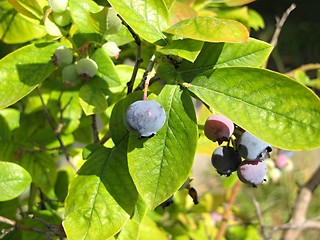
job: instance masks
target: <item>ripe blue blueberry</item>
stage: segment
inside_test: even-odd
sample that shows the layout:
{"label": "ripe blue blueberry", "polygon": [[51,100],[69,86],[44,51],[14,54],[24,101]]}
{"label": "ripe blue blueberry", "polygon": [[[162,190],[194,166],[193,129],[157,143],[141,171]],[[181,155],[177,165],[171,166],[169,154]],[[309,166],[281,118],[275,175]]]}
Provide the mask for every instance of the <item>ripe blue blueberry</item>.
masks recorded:
{"label": "ripe blue blueberry", "polygon": [[126,112],[125,120],[128,130],[132,131],[138,134],[140,138],[152,137],[157,131],[161,129],[164,124],[166,120],[166,114],[161,104],[154,100],[142,100],[134,102],[130,105]]}
{"label": "ripe blue blueberry", "polygon": [[272,149],[270,145],[267,143],[259,139],[250,133],[248,132],[244,132],[241,137],[238,143],[238,150],[241,156],[247,160],[254,160],[258,159],[262,160],[270,157],[269,153]]}
{"label": "ripe blue blueberry", "polygon": [[238,152],[234,150],[234,148],[227,146],[220,146],[214,151],[211,158],[211,162],[213,166],[221,176],[222,175],[230,176],[232,172],[237,171],[238,167],[239,166],[241,162],[241,158]]}
{"label": "ripe blue blueberry", "polygon": [[232,121],[226,117],[222,115],[218,114],[216,114],[209,117],[208,118],[205,123],[204,129],[204,133],[207,138],[215,142],[216,140],[220,144],[224,141],[228,141],[231,135],[233,134],[234,130],[234,125]]}
{"label": "ripe blue blueberry", "polygon": [[265,179],[267,172],[267,164],[262,160],[257,159],[255,160],[243,160],[238,168],[237,173],[240,180],[244,183],[252,185],[254,187],[256,187],[256,185],[261,184],[265,181],[267,181]]}

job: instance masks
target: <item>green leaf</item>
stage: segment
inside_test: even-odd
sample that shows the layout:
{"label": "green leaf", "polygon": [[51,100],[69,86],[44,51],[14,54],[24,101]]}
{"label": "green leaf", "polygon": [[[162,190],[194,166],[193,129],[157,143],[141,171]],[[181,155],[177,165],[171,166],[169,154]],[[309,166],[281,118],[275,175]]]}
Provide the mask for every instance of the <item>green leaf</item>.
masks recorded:
{"label": "green leaf", "polygon": [[97,63],[98,67],[98,71],[97,76],[98,76],[105,81],[105,89],[109,91],[107,92],[113,93],[117,93],[123,91],[123,90],[126,85],[122,83],[119,76],[117,72],[114,64],[110,57],[100,48],[98,48],[91,57],[91,59],[95,61]]}
{"label": "green leaf", "polygon": [[91,79],[91,80],[80,88],[79,95],[80,104],[83,110],[86,115],[90,115],[95,114],[102,113],[108,106],[107,98],[105,94],[99,85],[97,85],[95,79]]}
{"label": "green leaf", "polygon": [[176,24],[176,23],[186,19],[195,17],[197,16],[197,12],[188,4],[190,3],[184,3],[177,1],[171,1],[170,6],[170,8],[167,4],[169,11],[170,15],[170,19],[171,25]]}
{"label": "green leaf", "polygon": [[12,131],[20,126],[20,111],[16,109],[12,108],[8,108],[0,110],[0,116],[2,116],[5,120],[9,127],[10,131]]}
{"label": "green leaf", "polygon": [[199,16],[198,17],[190,18],[179,22],[168,29],[165,32],[183,37],[184,38],[189,38],[202,41],[211,42],[223,42],[242,43],[248,41],[249,34],[245,26],[238,22],[233,20],[215,18],[211,17]]}
{"label": "green leaf", "polygon": [[66,218],[63,223],[68,239],[108,239],[118,232],[131,216],[134,210],[138,195],[128,171],[126,154],[127,144],[127,138],[115,148],[111,149],[104,148],[99,150],[90,156],[78,172],[77,176],[71,184],[66,201]]}
{"label": "green leaf", "polygon": [[120,232],[116,236],[115,238],[119,240],[124,240],[131,239],[129,240],[139,239],[139,234],[141,223],[143,220],[147,212],[148,208],[144,201],[139,197],[137,201],[135,209],[133,215],[122,228]]}
{"label": "green leaf", "polygon": [[0,40],[8,44],[24,43],[32,40],[44,37],[46,35],[46,31],[44,27],[40,25],[39,21],[34,20],[29,18],[25,18],[22,14],[18,13],[9,3],[3,2],[0,5]]}
{"label": "green leaf", "polygon": [[249,38],[248,42],[239,44],[233,43],[205,43],[200,54],[194,63],[191,63],[187,61],[183,61],[178,69],[184,81],[190,81],[197,75],[209,69],[228,66],[243,66],[258,67],[262,66],[267,59],[273,49],[272,45],[262,41],[251,38]]}
{"label": "green leaf", "polygon": [[148,139],[138,139],[136,135],[132,133],[129,136],[128,157],[129,169],[131,175],[140,195],[147,204],[152,209],[156,207],[171,196],[184,183],[190,172],[193,162],[197,141],[197,126],[195,113],[191,98],[186,91],[181,91],[179,86],[175,85],[166,85],[156,100],[160,102],[166,111],[167,120],[164,126],[158,131],[156,135]]}
{"label": "green leaf", "polygon": [[13,104],[28,94],[34,89],[54,71],[55,67],[51,59],[52,56],[55,50],[60,44],[55,43],[53,44],[32,44],[21,48],[13,52],[0,60],[0,109],[4,108]]}
{"label": "green leaf", "polygon": [[83,35],[91,40],[100,41],[101,37],[97,32],[95,20],[92,18],[91,14],[93,13],[97,13],[101,10],[99,6],[93,1],[89,0],[84,0],[80,1],[76,0],[69,0],[68,4],[70,8],[70,11],[73,23],[77,26],[80,33],[86,34],[87,35]]}
{"label": "green leaf", "polygon": [[159,52],[166,55],[175,55],[185,59],[191,62],[194,62],[201,50],[204,43],[204,42],[194,40],[190,39],[184,39],[180,40],[176,40],[162,48],[158,49],[158,53]]}
{"label": "green leaf", "polygon": [[33,18],[41,20],[41,18],[43,14],[43,7],[48,4],[47,1],[43,0],[30,1],[26,0],[8,0],[13,7],[20,13],[30,18]]}
{"label": "green leaf", "polygon": [[2,162],[1,160],[0,165],[0,201],[7,201],[13,199],[17,197],[24,192],[31,182],[31,177],[27,171],[25,169],[18,165],[10,162]]}
{"label": "green leaf", "polygon": [[267,70],[255,68],[243,67],[227,67],[208,71],[198,76],[188,85],[188,89],[194,93],[199,98],[208,105],[229,118],[238,125],[263,140],[274,146],[285,149],[292,150],[312,149],[320,146],[320,124],[318,120],[320,119],[320,101],[315,94],[307,88],[293,80],[283,75]]}
{"label": "green leaf", "polygon": [[25,168],[30,174],[32,177],[32,182],[40,188],[42,192],[46,194],[47,195],[49,195],[53,189],[56,180],[57,174],[57,167],[54,159],[51,155],[42,153],[34,153],[30,154],[25,154],[21,160],[21,166]]}
{"label": "green leaf", "polygon": [[150,0],[146,1],[142,0],[107,0],[110,4],[120,15],[131,28],[142,38],[151,43],[154,43],[160,40],[160,42],[165,42],[165,35],[161,32],[168,27],[169,21],[169,17],[168,10],[163,0]]}

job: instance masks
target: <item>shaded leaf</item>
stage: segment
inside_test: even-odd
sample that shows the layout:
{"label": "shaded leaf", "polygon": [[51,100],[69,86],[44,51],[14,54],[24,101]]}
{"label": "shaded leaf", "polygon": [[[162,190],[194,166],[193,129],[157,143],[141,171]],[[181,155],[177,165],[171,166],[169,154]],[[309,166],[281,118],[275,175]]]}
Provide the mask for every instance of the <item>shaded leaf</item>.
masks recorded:
{"label": "shaded leaf", "polygon": [[209,69],[228,66],[241,66],[260,67],[267,59],[271,52],[273,48],[271,45],[262,41],[251,38],[249,38],[248,42],[239,44],[231,43],[205,43],[203,47],[201,52],[196,60],[193,64],[187,61],[182,61],[178,70],[180,73],[184,81],[190,81],[197,75]]}
{"label": "shaded leaf", "polygon": [[215,18],[213,17],[197,16],[199,17],[190,18],[177,23],[169,28],[165,32],[173,34],[180,36],[184,38],[189,38],[202,41],[211,42],[223,42],[242,43],[248,41],[249,34],[245,26],[238,22],[232,20]]}
{"label": "shaded leaf", "polygon": [[165,35],[161,32],[168,27],[169,17],[168,11],[166,6],[163,0],[151,0],[147,1],[141,0],[110,0],[108,1],[111,5],[120,15],[133,30],[142,38],[149,42],[154,43],[160,40],[165,41]]}
{"label": "shaded leaf", "polygon": [[194,40],[190,39],[184,39],[180,40],[176,40],[162,48],[158,49],[158,53],[159,52],[166,55],[175,55],[185,59],[191,62],[194,62],[201,50],[204,43],[204,42]]}
{"label": "shaded leaf", "polygon": [[0,170],[1,168],[0,175],[0,201],[7,201],[15,198],[22,194],[30,184],[32,180],[30,175],[25,169],[18,165],[14,163],[8,162],[4,162],[0,161]]}
{"label": "shaded leaf", "polygon": [[167,119],[165,125],[152,138],[146,139],[138,139],[135,134],[130,134],[129,139],[128,156],[129,170],[135,184],[140,195],[150,208],[154,208],[167,199],[184,183],[190,172],[193,162],[197,141],[197,129],[196,118],[192,101],[187,92],[181,91],[179,86],[175,85],[166,85],[156,100],[165,108]]}
{"label": "shaded leaf", "polygon": [[198,76],[188,85],[188,89],[194,93],[199,98],[208,105],[229,118],[238,125],[256,136],[272,145],[280,148],[293,150],[312,149],[320,146],[320,125],[319,121],[320,115],[320,101],[315,94],[302,85],[283,75],[267,70],[255,68],[243,67],[227,67],[208,71]]}
{"label": "shaded leaf", "polygon": [[138,195],[128,171],[126,155],[127,143],[127,139],[124,139],[116,148],[110,149],[104,148],[97,151],[91,155],[78,172],[77,176],[71,184],[66,201],[66,218],[63,224],[68,238],[73,239],[107,239],[117,233],[120,229],[127,221],[132,214],[134,210]]}
{"label": "shaded leaf", "polygon": [[51,60],[51,58],[56,48],[62,44],[56,43],[50,44],[32,44],[21,48],[11,53],[2,59],[0,61],[0,69],[1,67],[0,76],[0,109],[11,105],[30,93],[40,83],[44,80],[54,71],[55,67]]}
{"label": "shaded leaf", "polygon": [[40,153],[34,153],[30,154],[25,154],[21,160],[21,166],[25,168],[30,174],[32,177],[32,182],[40,188],[42,192],[48,195],[50,194],[50,193],[53,189],[57,175],[57,167],[55,162],[52,156],[48,154]]}

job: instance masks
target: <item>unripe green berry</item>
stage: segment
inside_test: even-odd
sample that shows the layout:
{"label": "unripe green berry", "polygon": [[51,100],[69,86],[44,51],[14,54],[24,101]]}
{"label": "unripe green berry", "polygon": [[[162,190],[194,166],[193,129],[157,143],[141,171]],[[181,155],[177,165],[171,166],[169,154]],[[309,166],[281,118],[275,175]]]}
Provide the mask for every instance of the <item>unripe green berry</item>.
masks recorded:
{"label": "unripe green berry", "polygon": [[66,11],[59,13],[61,12],[53,12],[53,15],[54,21],[58,26],[63,27],[69,25],[71,22],[71,17],[70,10],[67,9]]}
{"label": "unripe green berry", "polygon": [[98,66],[95,61],[89,58],[84,58],[79,60],[76,66],[76,70],[79,76],[89,79],[96,75],[96,74],[98,70]]}
{"label": "unripe green berry", "polygon": [[108,56],[113,57],[116,59],[118,58],[120,53],[121,49],[119,49],[116,43],[111,41],[110,41],[103,44],[102,49]]}
{"label": "unripe green berry", "polygon": [[76,65],[74,64],[70,65],[69,65],[63,68],[62,73],[62,78],[63,82],[64,82],[72,86],[76,85],[78,83],[79,77],[76,70]]}
{"label": "unripe green berry", "polygon": [[63,46],[59,46],[55,51],[54,53],[53,60],[54,64],[58,66],[63,66],[70,65],[73,61],[73,55],[72,51],[68,48]]}
{"label": "unripe green berry", "polygon": [[61,13],[65,11],[68,5],[68,0],[49,0],[49,5],[53,12]]}

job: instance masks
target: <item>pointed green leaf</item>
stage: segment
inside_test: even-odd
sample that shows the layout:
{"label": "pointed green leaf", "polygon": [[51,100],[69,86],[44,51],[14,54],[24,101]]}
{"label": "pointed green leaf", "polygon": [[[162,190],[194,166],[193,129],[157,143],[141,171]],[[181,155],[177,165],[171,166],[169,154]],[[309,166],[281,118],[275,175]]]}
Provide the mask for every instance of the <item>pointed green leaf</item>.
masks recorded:
{"label": "pointed green leaf", "polygon": [[197,141],[197,127],[196,118],[192,101],[187,92],[181,91],[179,86],[175,85],[166,85],[161,92],[159,96],[156,100],[160,102],[166,111],[167,120],[164,126],[152,138],[146,139],[138,139],[135,134],[129,134],[128,160],[130,173],[141,196],[150,208],[154,208],[172,195],[184,183],[190,172],[193,162]]}
{"label": "pointed green leaf", "polygon": [[101,87],[100,87],[94,83],[96,83],[95,79],[91,79],[91,80],[80,88],[79,95],[80,104],[83,110],[86,115],[98,114],[104,112],[105,110],[108,106],[107,98]]}
{"label": "pointed green leaf", "polygon": [[137,201],[133,216],[130,218],[121,230],[116,236],[115,239],[120,240],[125,240],[129,239],[132,240],[139,239],[139,234],[141,223],[143,220],[147,212],[148,208],[144,201],[139,197]]}
{"label": "pointed green leaf", "polygon": [[90,14],[99,12],[101,10],[99,6],[93,1],[89,0],[84,0],[80,1],[76,0],[69,0],[68,4],[70,8],[70,12],[72,17],[73,22],[76,24],[79,29],[80,33],[86,33],[90,34],[96,33],[96,31],[95,26],[91,24],[93,20]]}
{"label": "pointed green leaf", "polygon": [[139,36],[147,41],[152,43],[163,40],[165,41],[165,35],[161,32],[168,27],[169,17],[168,10],[163,0],[147,0],[149,1],[141,0],[107,0],[111,5],[120,15],[125,21]]}
{"label": "pointed green leaf", "polygon": [[194,63],[191,63],[187,61],[183,61],[178,69],[184,81],[190,81],[197,75],[209,69],[228,66],[241,66],[260,67],[267,59],[273,49],[272,45],[268,44],[268,43],[251,38],[250,37],[247,43],[205,43],[200,54]]}
{"label": "pointed green leaf", "polygon": [[57,168],[56,163],[54,159],[51,155],[42,153],[34,153],[30,154],[26,154],[21,160],[21,166],[23,167],[29,172],[32,177],[32,181],[40,188],[42,192],[48,195],[50,194],[50,193],[53,189],[57,175]]}
{"label": "pointed green leaf", "polygon": [[105,81],[105,89],[112,93],[116,93],[121,92],[124,88],[125,86],[123,85],[117,72],[114,64],[110,57],[100,48],[98,48],[91,57],[91,59],[95,61],[97,63],[98,67],[98,71],[97,76],[98,76]]}
{"label": "pointed green leaf", "polygon": [[126,139],[115,148],[111,149],[103,148],[92,154],[78,172],[77,176],[71,184],[66,201],[66,218],[63,224],[64,228],[69,239],[108,239],[118,232],[131,216],[134,210],[138,195],[128,171],[126,155],[127,143]]}
{"label": "pointed green leaf", "polygon": [[185,38],[189,38],[202,41],[211,42],[223,42],[242,43],[247,41],[249,36],[248,30],[239,22],[232,20],[215,18],[211,17],[199,16],[198,17],[190,18],[179,22],[168,29],[165,32],[177,35]]}
{"label": "pointed green leaf", "polygon": [[158,53],[159,52],[165,55],[175,55],[185,59],[193,63],[199,54],[204,43],[204,42],[194,40],[190,39],[183,39],[181,40],[176,40],[162,48],[158,49]]}
{"label": "pointed green leaf", "polygon": [[0,39],[4,42],[9,44],[24,43],[36,39],[44,37],[46,33],[44,26],[41,26],[39,21],[28,18],[26,18],[21,14],[16,11],[9,3],[2,1],[0,8]]}
{"label": "pointed green leaf", "polygon": [[0,161],[0,170],[1,168],[0,175],[0,201],[7,201],[17,197],[24,192],[29,185],[30,185],[31,181],[31,177],[27,171],[25,169],[18,165],[14,163],[8,162],[4,162]]}
{"label": "pointed green leaf", "polygon": [[13,52],[0,60],[0,109],[11,105],[30,93],[40,83],[44,80],[54,71],[55,67],[51,60],[51,58],[55,50],[60,44],[54,43],[56,44],[32,44],[21,48]]}
{"label": "pointed green leaf", "polygon": [[320,101],[314,93],[304,86],[283,75],[267,70],[255,68],[243,67],[227,67],[208,71],[198,76],[188,85],[188,89],[208,105],[228,117],[234,122],[243,128],[272,145],[280,148],[293,150],[312,149],[320,146]]}

